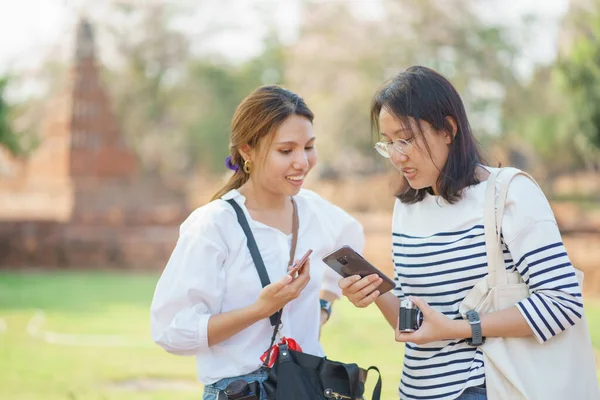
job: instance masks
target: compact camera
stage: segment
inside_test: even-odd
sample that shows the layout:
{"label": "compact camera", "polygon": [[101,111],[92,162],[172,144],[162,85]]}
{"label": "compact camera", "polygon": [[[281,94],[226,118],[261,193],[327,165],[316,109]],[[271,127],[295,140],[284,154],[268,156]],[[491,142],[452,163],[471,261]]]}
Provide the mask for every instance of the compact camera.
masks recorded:
{"label": "compact camera", "polygon": [[260,387],[259,383],[255,381],[251,382],[248,382],[242,379],[238,379],[230,383],[224,390],[219,392],[218,400],[260,400]]}
{"label": "compact camera", "polygon": [[411,301],[407,299],[401,301],[399,312],[399,325],[398,327],[400,332],[413,332],[419,329],[422,324],[423,320],[423,316],[420,309]]}

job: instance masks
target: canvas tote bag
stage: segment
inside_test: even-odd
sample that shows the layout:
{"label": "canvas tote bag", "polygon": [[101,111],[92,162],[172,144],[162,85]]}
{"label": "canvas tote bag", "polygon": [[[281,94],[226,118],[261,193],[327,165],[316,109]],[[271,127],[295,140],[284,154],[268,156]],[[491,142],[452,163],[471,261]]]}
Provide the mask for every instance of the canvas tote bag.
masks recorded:
{"label": "canvas tote bag", "polygon": [[[585,316],[579,321],[541,345],[533,336],[522,338],[488,338],[481,348],[484,360],[487,394],[489,400],[548,400],[600,400],[600,395],[592,345]],[[483,314],[505,309],[530,296],[529,289],[518,272],[509,272],[505,268],[500,236],[502,228],[502,219],[508,188],[511,180],[517,175],[524,175],[535,182],[528,174],[513,168],[505,168],[493,171],[488,179],[484,208],[484,219],[485,237],[488,267],[488,276],[479,281],[462,302],[459,309],[464,318],[467,311],[473,309]],[[576,270],[577,278],[581,287],[583,283],[583,272]]]}

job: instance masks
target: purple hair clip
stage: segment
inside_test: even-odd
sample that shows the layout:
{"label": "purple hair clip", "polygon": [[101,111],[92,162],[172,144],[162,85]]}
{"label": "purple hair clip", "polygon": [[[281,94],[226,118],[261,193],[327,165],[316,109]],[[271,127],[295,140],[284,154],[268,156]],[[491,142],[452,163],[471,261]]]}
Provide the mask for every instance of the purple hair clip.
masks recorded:
{"label": "purple hair clip", "polygon": [[236,172],[239,170],[239,167],[233,163],[232,156],[230,155],[228,156],[227,156],[225,160],[225,164],[227,168]]}

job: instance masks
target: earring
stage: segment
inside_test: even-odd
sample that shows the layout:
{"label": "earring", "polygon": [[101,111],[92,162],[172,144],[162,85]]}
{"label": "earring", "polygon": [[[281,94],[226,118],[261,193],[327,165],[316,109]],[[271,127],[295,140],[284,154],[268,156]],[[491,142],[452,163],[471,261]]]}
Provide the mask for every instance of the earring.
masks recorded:
{"label": "earring", "polygon": [[252,164],[251,160],[247,159],[249,160],[245,160],[243,166],[243,170],[246,174],[250,174],[251,172]]}

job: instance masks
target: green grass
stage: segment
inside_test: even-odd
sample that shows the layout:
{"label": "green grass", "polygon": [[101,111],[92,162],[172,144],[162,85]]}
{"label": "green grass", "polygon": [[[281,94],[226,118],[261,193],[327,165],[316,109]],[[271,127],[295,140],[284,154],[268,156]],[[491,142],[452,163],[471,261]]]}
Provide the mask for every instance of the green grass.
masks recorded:
{"label": "green grass", "polygon": [[[201,399],[201,385],[196,383],[194,358],[172,356],[152,343],[149,337],[149,306],[157,276],[153,274],[132,274],[103,272],[33,273],[0,272],[0,317],[6,322],[7,330],[0,334],[0,398],[17,400],[96,399],[108,400],[127,399]],[[397,387],[400,378],[403,352],[403,346],[394,341],[393,332],[375,308],[355,309],[346,301],[337,302],[331,321],[324,328],[322,341],[330,359],[348,362],[356,362],[364,368],[374,364],[382,371],[384,384],[383,399],[397,398]],[[73,346],[50,344],[27,334],[28,323],[38,309],[43,309],[46,317],[45,330],[69,333],[119,335],[129,345],[121,347]],[[133,391],[115,387],[115,383],[142,379],[183,381],[197,391]],[[588,301],[586,305],[589,325],[595,348],[600,352],[600,303]],[[376,378],[374,373],[368,381],[368,399]]]}

